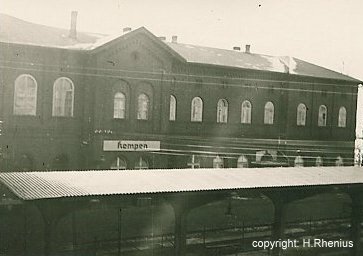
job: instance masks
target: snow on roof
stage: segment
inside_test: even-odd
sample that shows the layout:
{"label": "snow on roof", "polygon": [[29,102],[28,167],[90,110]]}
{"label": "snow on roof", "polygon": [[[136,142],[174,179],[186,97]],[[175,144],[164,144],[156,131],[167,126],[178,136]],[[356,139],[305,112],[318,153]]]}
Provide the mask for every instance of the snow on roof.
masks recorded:
{"label": "snow on roof", "polygon": [[79,44],[93,44],[100,38],[105,36],[103,35],[93,33],[77,32],[77,39],[75,40],[69,37],[69,30],[67,29],[56,28],[43,25],[36,24],[29,22],[4,14],[0,14],[0,41],[8,43],[15,43],[32,45],[48,47],[52,47],[61,48]]}
{"label": "snow on roof", "polygon": [[290,56],[272,56],[252,53],[248,53],[241,51],[220,49],[202,46],[198,46],[186,44],[165,42],[167,45],[183,57],[187,62],[194,63],[207,64],[220,66],[241,68],[248,69],[277,72],[316,77],[346,80],[360,82],[353,78],[334,71],[304,61]]}
{"label": "snow on roof", "polygon": [[325,68],[288,56],[273,56],[251,53],[247,53],[239,51],[213,48],[209,47],[186,44],[165,42],[160,40],[145,28],[140,28],[126,34],[122,32],[108,36],[98,34],[77,32],[77,40],[69,38],[69,30],[50,27],[36,24],[24,21],[5,14],[0,14],[0,42],[16,43],[74,50],[91,51],[117,39],[125,37],[127,34],[131,34],[140,31],[148,34],[166,47],[173,54],[180,56],[190,63],[196,63],[239,68],[263,71],[267,71],[317,77],[337,79],[360,82],[360,81],[353,78]]}

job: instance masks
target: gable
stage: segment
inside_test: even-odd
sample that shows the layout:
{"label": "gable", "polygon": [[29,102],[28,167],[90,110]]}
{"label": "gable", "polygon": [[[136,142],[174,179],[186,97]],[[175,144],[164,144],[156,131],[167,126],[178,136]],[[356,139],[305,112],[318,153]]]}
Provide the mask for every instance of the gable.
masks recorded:
{"label": "gable", "polygon": [[114,69],[137,70],[145,70],[159,72],[162,70],[166,71],[171,70],[172,59],[176,53],[152,34],[145,29],[142,28],[121,36],[102,44],[103,45],[98,46],[91,51],[92,58],[96,60],[98,66]]}

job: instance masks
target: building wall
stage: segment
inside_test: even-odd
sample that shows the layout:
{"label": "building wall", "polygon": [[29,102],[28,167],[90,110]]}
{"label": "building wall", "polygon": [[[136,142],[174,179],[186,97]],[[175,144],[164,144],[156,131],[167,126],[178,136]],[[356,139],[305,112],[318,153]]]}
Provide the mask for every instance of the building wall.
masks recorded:
{"label": "building wall", "polygon": [[[298,151],[313,166],[315,157],[322,156],[330,160],[325,162],[333,165],[337,155],[350,160],[353,155],[357,87],[353,82],[299,76],[287,74],[239,69],[186,63],[167,53],[159,44],[142,34],[138,34],[125,41],[116,40],[91,52],[9,44],[0,44],[2,64],[0,71],[1,107],[0,115],[4,123],[4,134],[2,138],[2,165],[4,169],[46,169],[62,169],[109,168],[118,156],[124,158],[129,168],[133,168],[140,158],[148,160],[150,168],[178,168],[187,167],[193,154],[197,157],[201,167],[212,167],[214,158],[218,155],[222,157],[225,167],[236,167],[238,157],[245,154],[251,163],[256,160],[256,151],[267,150],[280,153],[278,157],[285,158],[288,165],[293,165]],[[14,82],[20,74],[31,74],[38,83],[37,102],[36,116],[13,116]],[[67,77],[74,82],[74,117],[52,117],[53,84],[58,77]],[[106,152],[103,147],[103,140],[160,141],[160,150],[152,152]],[[126,95],[126,115],[124,119],[113,119],[113,97],[118,89]],[[150,98],[149,120],[137,120],[137,98],[140,93],[146,93]],[[200,97],[203,101],[203,122],[191,122],[191,102],[194,97]],[[228,101],[228,123],[217,123],[217,103],[220,98]],[[248,99],[252,105],[252,124],[241,124],[241,103]],[[264,124],[264,105],[270,100],[275,106],[274,123],[270,125]],[[306,126],[296,126],[296,109],[299,102],[307,106]],[[328,109],[327,127],[317,127],[318,107],[324,103]],[[337,127],[339,107],[344,106],[347,111],[347,124],[345,128]],[[176,96],[176,121],[169,121],[169,107],[170,95]]]}

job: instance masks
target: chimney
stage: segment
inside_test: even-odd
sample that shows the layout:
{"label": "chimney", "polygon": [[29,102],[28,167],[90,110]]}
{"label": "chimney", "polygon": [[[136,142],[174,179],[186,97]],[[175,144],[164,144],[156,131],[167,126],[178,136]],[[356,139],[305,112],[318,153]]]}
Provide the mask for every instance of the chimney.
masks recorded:
{"label": "chimney", "polygon": [[240,47],[236,46],[235,47],[234,45],[233,50],[238,51],[242,50],[241,49]]}
{"label": "chimney", "polygon": [[126,27],[124,28],[123,29],[123,34],[125,34],[129,32],[131,32],[132,28],[131,30],[131,27]]}
{"label": "chimney", "polygon": [[166,41],[166,37],[164,36],[159,36],[159,38],[158,36],[159,40],[164,41]]}
{"label": "chimney", "polygon": [[77,38],[77,33],[76,29],[77,25],[77,16],[78,12],[76,11],[72,11],[71,14],[71,23],[69,35],[69,38],[76,40]]}
{"label": "chimney", "polygon": [[250,50],[250,45],[248,44],[246,45],[245,46],[245,53],[251,53]]}
{"label": "chimney", "polygon": [[178,36],[174,35],[172,37],[172,43],[177,43],[177,37]]}

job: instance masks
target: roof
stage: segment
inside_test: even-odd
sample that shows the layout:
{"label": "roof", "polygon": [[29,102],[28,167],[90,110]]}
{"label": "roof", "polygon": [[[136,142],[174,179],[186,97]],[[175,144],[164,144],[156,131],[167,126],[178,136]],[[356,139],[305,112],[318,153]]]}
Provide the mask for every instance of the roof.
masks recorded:
{"label": "roof", "polygon": [[29,22],[4,14],[0,13],[0,41],[5,42],[25,44],[50,47],[68,47],[73,45],[95,43],[101,37],[105,36],[93,33],[77,32],[77,38],[76,40],[69,38],[69,30],[41,25]]}
{"label": "roof", "polygon": [[363,184],[363,171],[358,167],[291,167],[287,168],[247,168],[225,169],[206,169],[148,170],[102,171],[68,171],[0,173],[0,182],[11,190],[19,199],[28,200],[73,197],[119,195],[154,193],[165,193],[222,190],[249,189],[285,187],[315,186],[349,184]]}
{"label": "roof", "polygon": [[77,40],[69,38],[69,30],[51,27],[27,22],[5,14],[0,14],[0,42],[27,44],[49,47],[61,48],[85,51],[91,51],[99,48],[115,40],[127,38],[129,34],[138,33],[144,33],[159,43],[165,49],[169,50],[172,55],[180,57],[186,62],[247,69],[262,71],[267,71],[307,76],[345,80],[360,83],[361,81],[348,76],[304,61],[293,57],[285,56],[273,56],[222,49],[186,44],[165,42],[160,40],[154,35],[146,29],[142,27],[126,34],[122,32],[109,36],[97,34],[77,32]]}
{"label": "roof", "polygon": [[213,65],[265,71],[269,71],[316,77],[323,77],[335,79],[350,80],[359,81],[351,77],[342,74],[307,62],[290,56],[274,56],[244,52],[233,50],[220,49],[202,46],[190,45],[191,44],[169,43],[166,44],[187,60],[187,62]]}

